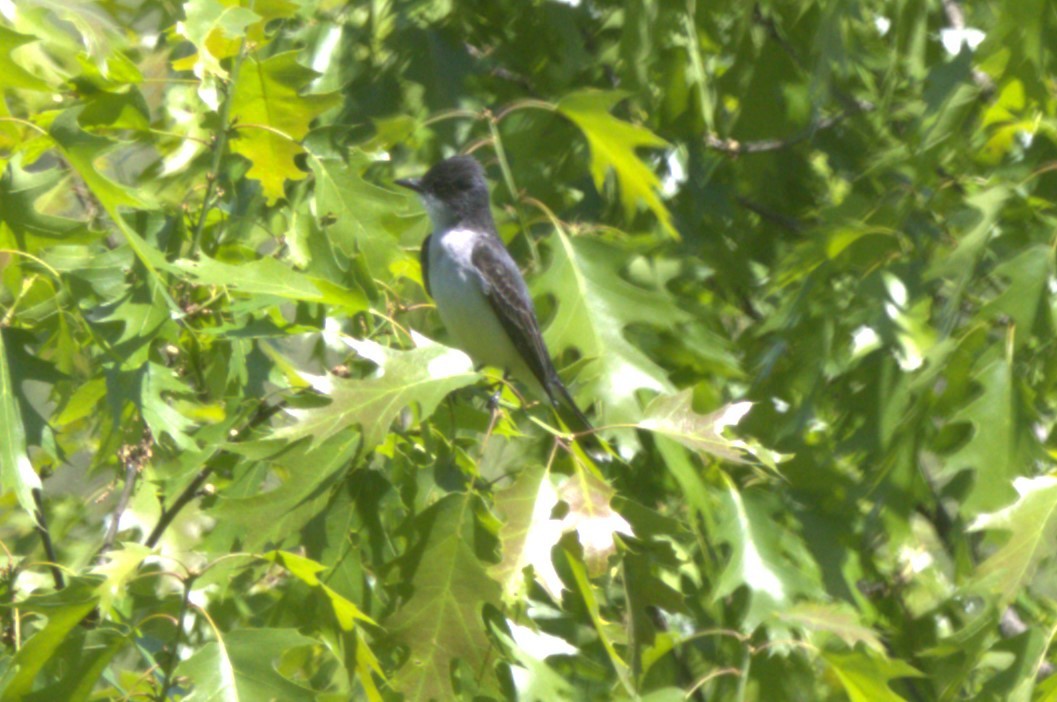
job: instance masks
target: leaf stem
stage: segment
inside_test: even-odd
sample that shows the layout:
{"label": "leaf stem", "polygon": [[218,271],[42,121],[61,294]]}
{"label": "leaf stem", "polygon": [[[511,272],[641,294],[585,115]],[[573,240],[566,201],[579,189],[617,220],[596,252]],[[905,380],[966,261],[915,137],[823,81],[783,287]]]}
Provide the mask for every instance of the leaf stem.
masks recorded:
{"label": "leaf stem", "polygon": [[498,127],[499,118],[486,111],[485,115],[491,135],[494,149],[497,156],[505,184],[512,199],[519,223],[531,253],[534,268],[539,269],[541,263],[537,247],[531,235],[530,229],[522,208],[520,195],[509,164]]}
{"label": "leaf stem", "polygon": [[173,684],[173,674],[179,659],[178,649],[182,642],[184,633],[184,622],[190,603],[190,594],[197,575],[191,574],[184,582],[184,589],[179,612],[177,616],[175,637],[171,640],[169,655],[163,667],[162,685],[159,694],[155,697],[156,702],[164,702]]}
{"label": "leaf stem", "polygon": [[214,207],[212,202],[216,188],[216,183],[220,176],[220,170],[223,158],[227,150],[228,135],[230,128],[230,115],[232,99],[232,92],[242,63],[246,54],[246,42],[243,38],[231,70],[224,100],[220,108],[219,118],[220,126],[217,134],[209,173],[207,177],[207,187],[203,199],[201,211],[193,233],[192,242],[193,251],[197,252],[201,250],[201,239],[208,213]]}

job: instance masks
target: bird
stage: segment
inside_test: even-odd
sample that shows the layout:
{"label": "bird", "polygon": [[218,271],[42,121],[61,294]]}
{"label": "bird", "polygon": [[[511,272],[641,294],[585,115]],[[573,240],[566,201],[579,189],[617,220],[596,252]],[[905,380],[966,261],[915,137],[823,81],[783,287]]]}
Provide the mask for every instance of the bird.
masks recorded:
{"label": "bird", "polygon": [[417,193],[432,223],[432,233],[426,237],[419,251],[423,283],[454,343],[479,365],[498,367],[532,389],[539,396],[546,398],[569,430],[578,436],[589,453],[598,454],[601,446],[590,423],[559,376],[543,338],[532,298],[520,269],[498,235],[490,206],[489,190],[483,167],[472,156],[458,155],[438,162],[419,178],[398,179],[393,182]]}

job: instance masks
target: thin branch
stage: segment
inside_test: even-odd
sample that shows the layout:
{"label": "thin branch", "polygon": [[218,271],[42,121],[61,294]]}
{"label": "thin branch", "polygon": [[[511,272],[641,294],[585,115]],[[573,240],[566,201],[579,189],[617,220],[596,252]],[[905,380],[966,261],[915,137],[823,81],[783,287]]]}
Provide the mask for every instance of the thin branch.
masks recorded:
{"label": "thin branch", "polygon": [[163,510],[158,522],[145,541],[145,545],[150,548],[156,546],[164,532],[183,508],[197,497],[199,491],[208,479],[214,470],[212,466],[205,466],[169,507]]}
{"label": "thin branch", "polygon": [[[192,480],[169,506],[163,509],[158,521],[144,542],[147,547],[152,548],[157,545],[165,531],[171,524],[182,509],[198,496],[201,489],[214,471],[214,466],[207,465],[201,469],[196,477]],[[285,406],[285,402],[279,402],[273,405],[267,406],[262,403],[253,417],[249,420],[244,428],[235,434],[239,436],[261,425]]]}
{"label": "thin branch", "polygon": [[[224,155],[227,150],[228,132],[230,128],[230,113],[232,98],[229,87],[229,92],[225,97],[219,115],[220,127],[215,139],[214,150],[210,170],[207,177],[207,186],[198,220],[195,226],[192,241],[196,251],[200,251],[202,234],[204,230],[207,216],[213,206],[212,202]],[[235,58],[230,75],[229,86],[234,86],[243,60],[245,56],[246,43],[243,39]]]}
{"label": "thin branch", "polygon": [[173,674],[179,659],[179,648],[184,635],[184,620],[190,605],[190,595],[196,576],[190,575],[184,583],[184,589],[175,629],[175,635],[171,643],[168,657],[163,666],[162,684],[157,697],[155,698],[156,702],[165,702],[174,681]]}
{"label": "thin branch", "polygon": [[41,488],[34,488],[32,493],[36,508],[36,528],[41,539],[48,562],[56,590],[61,590],[66,586],[62,572],[58,566],[58,561],[51,538],[44,512]]}
{"label": "thin branch", "polygon": [[772,210],[741,195],[736,195],[735,200],[742,206],[756,214],[765,220],[777,225],[794,233],[801,233],[806,226],[798,220],[782,213]]}
{"label": "thin branch", "polygon": [[127,507],[134,490],[135,485],[139,472],[139,466],[135,460],[125,460],[125,477],[123,490],[114,511],[106,534],[97,556],[101,556],[112,548],[118,532],[120,519]]}
{"label": "thin branch", "polygon": [[874,110],[877,106],[865,100],[855,100],[852,108],[838,114],[819,119],[801,132],[792,136],[781,139],[770,139],[747,142],[742,142],[732,139],[725,139],[709,132],[705,137],[705,143],[708,148],[733,156],[752,154],[781,150],[812,138],[819,132],[832,128],[853,115]]}

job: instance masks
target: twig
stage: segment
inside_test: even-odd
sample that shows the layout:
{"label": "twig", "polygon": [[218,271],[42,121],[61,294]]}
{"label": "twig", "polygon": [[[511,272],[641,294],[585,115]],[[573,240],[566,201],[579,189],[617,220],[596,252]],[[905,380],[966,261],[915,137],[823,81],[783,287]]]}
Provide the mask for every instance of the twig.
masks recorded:
{"label": "twig", "polygon": [[97,556],[101,556],[111,549],[117,536],[120,520],[130,501],[139,472],[139,466],[135,460],[125,460],[125,477],[123,490],[114,511],[106,534]]}
{"label": "twig", "polygon": [[799,220],[775,211],[761,205],[741,195],[736,195],[735,200],[742,206],[756,214],[763,219],[778,225],[794,233],[801,233],[805,227]]}
{"label": "twig", "polygon": [[145,541],[145,545],[150,548],[156,546],[164,532],[182,509],[196,497],[201,487],[208,479],[214,470],[212,466],[206,466],[179,495],[168,508],[164,509],[157,523]]}
{"label": "twig", "polygon": [[[216,136],[210,169],[207,178],[207,186],[198,220],[195,226],[192,240],[195,250],[199,251],[201,247],[201,239],[208,213],[212,208],[212,203],[217,181],[220,177],[220,167],[227,148],[228,132],[230,128],[230,112],[232,100],[232,96],[229,92],[225,97],[219,113],[220,128]],[[243,39],[235,58],[230,74],[229,89],[235,82],[245,54],[246,43]]]}
{"label": "twig", "polygon": [[184,633],[184,622],[190,602],[190,595],[196,575],[189,575],[184,584],[184,590],[175,628],[176,632],[172,642],[168,657],[163,667],[162,685],[156,698],[156,702],[165,702],[169,691],[174,683],[173,676],[179,657],[179,647],[182,641]]}
{"label": "twig", "polygon": [[813,138],[819,132],[832,128],[854,114],[872,111],[876,107],[873,103],[863,100],[855,100],[851,108],[838,114],[822,118],[812,124],[808,128],[797,134],[781,139],[769,139],[747,142],[742,142],[732,139],[725,139],[709,132],[705,137],[705,143],[708,148],[733,156],[761,153],[780,150]]}
{"label": "twig", "polygon": [[[151,548],[157,545],[165,531],[171,524],[182,509],[198,496],[199,491],[214,471],[214,467],[207,465],[201,469],[198,475],[194,478],[168,507],[164,509],[157,523],[148,536],[144,543]],[[259,426],[277,413],[285,406],[286,402],[279,402],[273,405],[260,405],[256,412],[243,429],[237,432],[236,436],[242,435],[247,431]]]}
{"label": "twig", "polygon": [[36,508],[36,528],[41,539],[53,579],[56,590],[62,590],[65,586],[64,576],[58,566],[58,561],[48,528],[43,508],[42,491],[38,488],[33,488],[32,493]]}

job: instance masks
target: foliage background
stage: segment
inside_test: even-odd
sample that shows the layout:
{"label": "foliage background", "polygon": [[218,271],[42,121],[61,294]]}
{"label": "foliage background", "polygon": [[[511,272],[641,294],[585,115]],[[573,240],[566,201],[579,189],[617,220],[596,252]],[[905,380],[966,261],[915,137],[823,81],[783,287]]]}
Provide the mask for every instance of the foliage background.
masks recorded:
{"label": "foliage background", "polygon": [[[1057,159],[1057,6],[1047,0],[714,2],[639,0],[530,1],[138,0],[0,0],[0,475],[3,479],[0,684],[3,700],[685,699],[744,700],[1057,700],[1053,671],[1056,367],[1054,344]],[[417,203],[390,184],[462,149],[488,167],[501,234],[525,268],[561,370],[622,458],[599,466],[554,437],[549,414],[505,389],[493,429],[483,378],[450,350],[421,285],[416,248],[428,229]]]}

